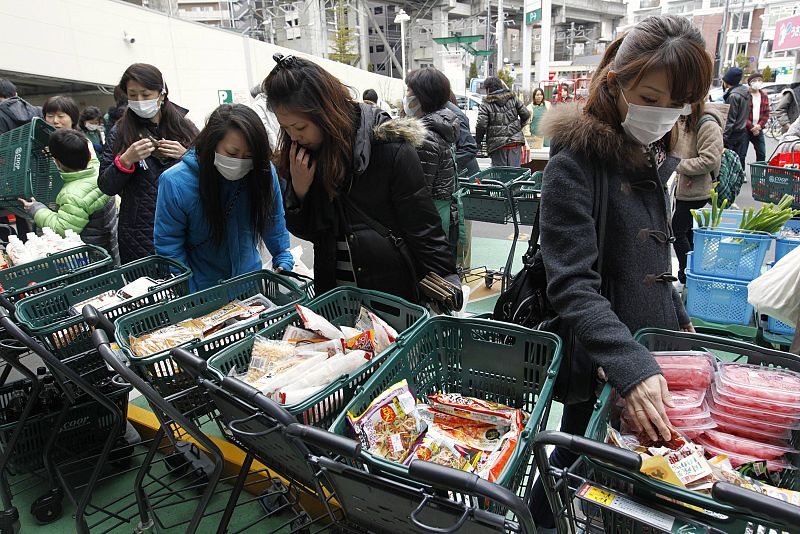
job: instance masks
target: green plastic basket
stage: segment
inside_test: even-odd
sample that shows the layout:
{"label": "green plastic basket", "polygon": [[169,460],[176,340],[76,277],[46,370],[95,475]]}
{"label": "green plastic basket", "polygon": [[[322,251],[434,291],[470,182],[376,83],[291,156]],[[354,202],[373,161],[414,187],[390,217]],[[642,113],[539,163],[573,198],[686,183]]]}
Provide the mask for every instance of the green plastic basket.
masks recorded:
{"label": "green plastic basket", "polygon": [[130,299],[101,311],[111,320],[138,309],[164,301],[175,299],[189,294],[188,281],[192,273],[188,268],[179,262],[160,256],[151,256],[133,262],[99,275],[62,287],[43,292],[16,302],[16,318],[24,326],[57,357],[61,359],[91,350],[93,346],[90,338],[92,330],[81,317],[70,313],[71,306],[109,291],[117,291],[129,283],[141,277],[149,277],[156,280],[163,279],[163,283],[154,286],[144,295]]}
{"label": "green plastic basket", "polygon": [[19,208],[19,198],[35,197],[38,201],[48,204],[53,204],[63,185],[60,174],[47,149],[47,145],[50,135],[55,129],[40,118],[35,118],[29,123],[0,135],[0,207],[10,207]]}
{"label": "green plastic basket", "polygon": [[[364,412],[375,398],[393,384],[405,379],[418,400],[438,392],[459,393],[520,408],[530,415],[514,452],[495,483],[523,495],[535,476],[531,464],[533,438],[546,424],[552,400],[553,388],[561,357],[561,340],[554,334],[490,320],[457,318],[440,316],[430,319],[408,336],[369,380],[332,425],[331,432],[351,437],[353,433],[347,418],[348,412],[358,415]],[[409,477],[407,467],[374,455],[364,449],[358,459],[370,468],[416,486]]]}
{"label": "green plastic basket", "polygon": [[[605,463],[585,458],[593,473],[592,480],[609,488],[621,490],[645,502],[659,503],[661,507],[671,508],[721,532],[762,532],[758,525],[764,525],[766,533],[772,528],[782,529],[751,516],[739,509],[720,503],[709,496],[668,484],[639,473],[629,472]],[[738,361],[761,365],[766,365],[800,371],[800,361],[796,355],[768,349],[740,341],[700,334],[692,334],[655,329],[643,329],[636,334],[635,339],[651,351],[696,350],[707,350],[732,356]],[[605,441],[608,424],[615,416],[612,386],[607,385],[599,398],[586,431],[586,437],[598,441]],[[800,490],[800,470],[786,469],[779,486],[793,490]],[[800,444],[800,430],[795,430],[790,443],[796,447]],[[800,469],[800,456],[796,454],[791,463]],[[603,513],[615,513],[607,510]]]}
{"label": "green plastic basket", "polygon": [[234,300],[244,299],[260,294],[271,300],[277,307],[247,321],[243,321],[235,327],[211,336],[186,343],[182,347],[195,353],[206,360],[224,348],[263,328],[283,318],[294,311],[294,304],[306,301],[305,292],[286,277],[267,270],[262,270],[230,279],[214,287],[173,300],[148,307],[120,317],[115,322],[115,338],[121,349],[128,358],[133,369],[146,380],[164,397],[195,387],[197,382],[176,364],[169,355],[169,350],[144,357],[135,355],[130,349],[129,337],[136,337],[185,320],[199,317],[212,312]]}
{"label": "green plastic basket", "polygon": [[82,245],[44,258],[0,271],[0,289],[2,296],[10,302],[14,303],[28,295],[33,295],[51,289],[64,286],[106,272],[112,268],[113,259],[103,248],[92,245]]}
{"label": "green plastic basket", "polygon": [[800,210],[800,170],[782,167],[775,167],[763,162],[761,163],[751,163],[751,176],[752,196],[754,200],[764,202],[777,204],[787,194],[793,197],[792,207]]}
{"label": "green plastic basket", "polygon": [[543,174],[540,170],[527,177],[515,180],[510,186],[510,190],[515,202],[519,219],[519,223],[525,225],[533,225],[541,203],[541,191]]}
{"label": "green plastic basket", "polygon": [[512,218],[512,202],[509,196],[510,187],[513,182],[520,180],[527,180],[531,175],[531,171],[525,168],[507,167],[492,167],[470,177],[468,182],[460,184],[460,189],[457,193],[463,202],[465,219],[469,220],[499,224],[504,224]]}
{"label": "green plastic basket", "polygon": [[[427,310],[391,295],[355,288],[337,288],[305,304],[309,308],[327,319],[336,326],[353,326],[362,306],[367,307],[394,328],[404,337],[419,327],[428,316]],[[335,382],[301,403],[283,406],[304,424],[328,428],[353,396],[357,388],[367,380],[391,352],[391,348],[380,354],[350,375],[344,375]],[[235,367],[237,375],[246,372],[249,366],[255,335],[271,339],[281,339],[286,328],[291,325],[303,328],[302,318],[296,312],[236,344],[229,347],[211,357],[208,362],[208,369],[219,383]]]}

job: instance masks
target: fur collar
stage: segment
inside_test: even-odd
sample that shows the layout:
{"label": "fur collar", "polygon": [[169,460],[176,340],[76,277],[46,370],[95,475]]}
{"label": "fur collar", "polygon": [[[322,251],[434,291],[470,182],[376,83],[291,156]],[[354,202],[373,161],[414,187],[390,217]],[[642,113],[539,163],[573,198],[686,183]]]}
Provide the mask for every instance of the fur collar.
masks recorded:
{"label": "fur collar", "polygon": [[415,118],[398,118],[384,122],[375,127],[373,131],[374,140],[381,142],[389,142],[406,141],[416,148],[420,147],[426,138],[427,130],[421,121]]}
{"label": "fur collar", "polygon": [[490,103],[498,103],[502,106],[504,104],[514,97],[513,93],[507,90],[500,90],[502,91],[492,93],[483,98],[483,102]]}
{"label": "fur collar", "polygon": [[624,168],[634,166],[641,166],[647,163],[646,155],[639,144],[628,142],[624,133],[584,112],[582,103],[562,103],[554,106],[544,114],[540,124],[540,129],[546,136],[551,138],[551,155],[561,150],[568,150],[578,155],[583,155],[589,161],[598,161]]}

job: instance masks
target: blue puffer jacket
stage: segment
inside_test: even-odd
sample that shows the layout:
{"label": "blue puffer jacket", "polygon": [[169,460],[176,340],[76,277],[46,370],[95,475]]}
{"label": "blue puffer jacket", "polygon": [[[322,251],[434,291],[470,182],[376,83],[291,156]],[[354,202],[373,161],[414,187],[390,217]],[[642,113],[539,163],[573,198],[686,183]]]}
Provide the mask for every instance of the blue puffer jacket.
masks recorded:
{"label": "blue puffer jacket", "polygon": [[[240,193],[226,223],[227,238],[219,247],[210,241],[210,231],[199,193],[199,170],[195,150],[191,149],[184,156],[180,162],[163,173],[159,181],[154,230],[154,242],[156,253],[180,261],[192,269],[193,275],[190,281],[191,292],[209,288],[221,280],[262,269],[262,262],[249,221],[249,199],[246,189]],[[294,261],[289,249],[290,239],[285,223],[283,203],[276,171],[273,166],[272,171],[274,197],[272,223],[262,237],[272,257],[273,268],[292,269]],[[225,210],[240,184],[244,186],[248,176],[239,181],[228,181],[220,176],[221,196],[220,200]]]}

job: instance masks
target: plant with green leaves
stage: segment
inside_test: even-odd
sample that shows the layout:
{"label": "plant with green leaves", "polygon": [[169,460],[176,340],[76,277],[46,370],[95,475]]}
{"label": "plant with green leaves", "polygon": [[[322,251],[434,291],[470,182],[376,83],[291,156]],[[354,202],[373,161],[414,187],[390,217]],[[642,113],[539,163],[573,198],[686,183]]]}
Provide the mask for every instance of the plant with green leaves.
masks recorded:
{"label": "plant with green leaves", "polygon": [[[793,196],[785,195],[777,205],[771,203],[763,205],[757,212],[753,207],[743,210],[739,230],[753,232],[777,233],[791,219],[800,215],[800,210],[792,210]],[[724,211],[727,206],[727,199],[723,200],[720,206],[717,191],[712,188],[711,195],[711,209],[692,210],[693,215],[699,227],[704,228],[715,228],[719,226]]]}

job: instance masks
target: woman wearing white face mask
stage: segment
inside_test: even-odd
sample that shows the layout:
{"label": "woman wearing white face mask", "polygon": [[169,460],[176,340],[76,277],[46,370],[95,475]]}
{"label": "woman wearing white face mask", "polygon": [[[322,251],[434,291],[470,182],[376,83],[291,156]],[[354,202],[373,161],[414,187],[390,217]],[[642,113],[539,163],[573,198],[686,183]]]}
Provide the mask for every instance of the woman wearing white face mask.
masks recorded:
{"label": "woman wearing white face mask", "polygon": [[[562,367],[569,389],[569,402],[565,407],[560,429],[568,433],[582,435],[591,416],[595,391],[594,376],[605,378],[627,402],[630,418],[646,437],[656,440],[672,436],[665,409],[671,402],[666,382],[652,354],[633,339],[633,332],[645,327],[692,331],[691,322],[672,283],[671,264],[672,232],[665,184],[679,161],[669,155],[678,119],[704,98],[711,82],[712,64],[700,32],[685,18],[667,15],[647,18],[609,45],[593,79],[586,104],[559,104],[542,118],[542,132],[551,138],[551,156],[543,178],[540,219],[542,256],[548,279],[548,297],[561,319],[560,327],[552,327],[571,343],[572,367]],[[531,508],[540,533],[555,527],[541,485],[536,484]],[[557,447],[550,461],[557,466],[571,465],[575,456]],[[603,213],[601,179],[606,183],[604,235],[598,236],[597,213]],[[602,269],[597,270],[599,236],[603,243]],[[592,364],[601,367],[604,373],[592,373]],[[580,375],[568,372],[577,368],[586,372]]]}
{"label": "woman wearing white face mask", "polygon": [[159,177],[163,171],[176,163],[182,157],[197,135],[197,129],[185,116],[187,111],[168,100],[168,89],[159,70],[151,65],[138,63],[130,66],[122,76],[119,88],[126,93],[128,100],[128,109],[108,134],[102,156],[98,187],[109,196],[120,195],[119,238],[120,257],[123,264],[153,254],[153,225]]}
{"label": "woman wearing white face mask", "polygon": [[160,179],[155,219],[154,240],[157,253],[180,261],[192,269],[193,274],[189,289],[196,291],[213,286],[220,280],[262,269],[262,261],[256,245],[263,240],[272,256],[272,267],[277,270],[292,270],[294,261],[289,251],[290,239],[285,223],[281,191],[276,171],[270,162],[272,155],[265,127],[255,112],[245,105],[221,105],[210,116],[205,127],[197,137],[194,147],[189,150],[178,164],[165,171]]}

